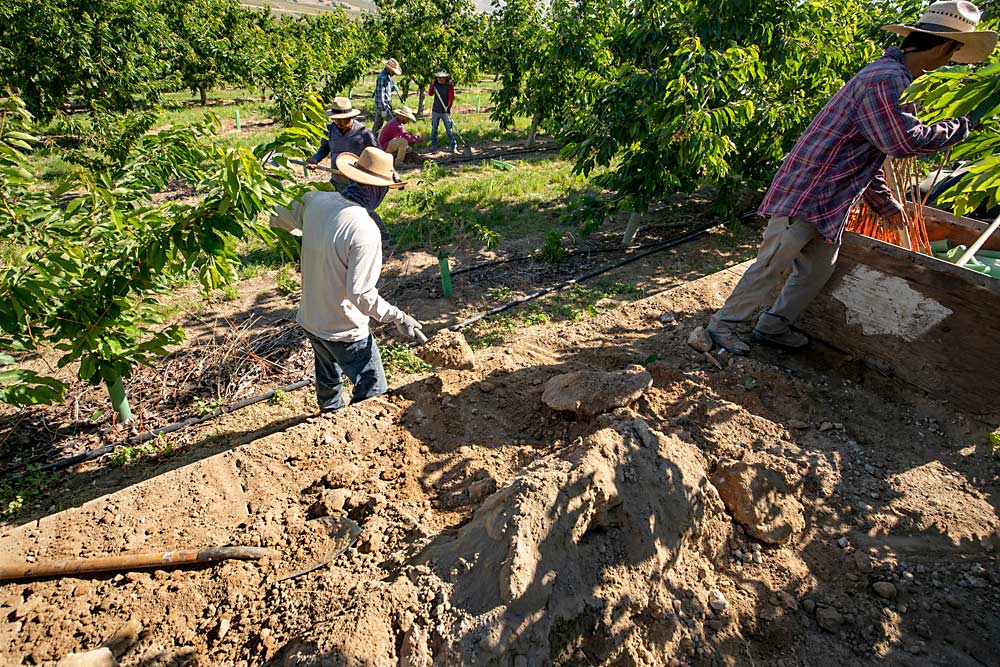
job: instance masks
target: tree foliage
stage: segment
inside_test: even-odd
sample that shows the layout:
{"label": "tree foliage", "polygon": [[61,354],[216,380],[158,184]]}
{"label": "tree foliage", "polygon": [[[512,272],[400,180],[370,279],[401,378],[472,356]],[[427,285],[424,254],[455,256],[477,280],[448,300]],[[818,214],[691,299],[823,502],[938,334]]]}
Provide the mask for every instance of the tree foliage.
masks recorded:
{"label": "tree foliage", "polygon": [[[178,325],[163,325],[157,297],[170,289],[172,278],[195,271],[205,288],[217,288],[234,279],[238,261],[232,249],[235,240],[254,235],[274,244],[274,231],[256,223],[260,214],[278,204],[286,204],[297,192],[287,184],[287,156],[302,155],[321,137],[326,115],[318,99],[311,98],[302,113],[273,142],[251,149],[244,147],[225,148],[213,141],[214,128],[209,124],[167,129],[144,137],[121,167],[81,172],[71,185],[76,194],[67,202],[39,188],[26,152],[35,140],[30,114],[19,98],[0,99],[0,242],[20,246],[22,260],[0,274],[0,348],[27,353],[48,345],[62,353],[58,366],[79,362],[79,380],[112,384],[130,375],[134,364],[147,363],[181,340],[182,332]],[[36,387],[17,396],[0,388],[0,398],[19,402],[48,401],[58,397],[59,387],[46,378],[31,378],[21,369],[7,369],[0,377],[0,386],[17,372]],[[150,194],[163,190],[168,182],[180,179],[192,185],[200,196],[197,203],[153,202]]]}
{"label": "tree foliage", "polygon": [[18,91],[32,114],[44,122],[73,100],[87,108],[120,111],[154,103],[164,88],[167,71],[161,48],[169,41],[169,30],[153,3],[142,0],[4,0],[0,6],[0,81]]}
{"label": "tree foliage", "polygon": [[418,86],[419,94],[418,112],[422,112],[425,92],[432,81],[434,72],[442,68],[447,69],[456,83],[474,82],[477,78],[480,70],[479,48],[482,43],[484,24],[482,17],[477,14],[472,0],[379,0],[377,4],[379,15],[376,27],[388,46],[387,56],[395,57],[402,67],[404,82],[412,81]]}
{"label": "tree foliage", "polygon": [[613,34],[614,69],[594,69],[579,96],[593,103],[576,105],[565,114],[566,153],[576,159],[576,171],[586,174],[605,168],[598,181],[614,192],[610,206],[640,211],[665,194],[693,189],[708,183],[718,186],[723,207],[738,184],[765,182],[816,112],[845,80],[877,55],[890,39],[888,33],[879,34],[874,27],[897,19],[900,3],[889,1],[817,0],[789,3],[778,0],[727,0],[716,4],[683,0],[638,0],[631,4]]}

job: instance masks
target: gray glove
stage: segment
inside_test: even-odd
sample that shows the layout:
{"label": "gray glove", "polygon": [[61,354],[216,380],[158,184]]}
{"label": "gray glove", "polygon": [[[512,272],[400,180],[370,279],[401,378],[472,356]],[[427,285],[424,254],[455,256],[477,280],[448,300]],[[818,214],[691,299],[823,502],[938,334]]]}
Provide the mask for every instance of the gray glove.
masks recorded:
{"label": "gray glove", "polygon": [[408,314],[402,313],[402,319],[396,322],[396,327],[400,334],[411,339],[420,340],[423,336],[421,323]]}

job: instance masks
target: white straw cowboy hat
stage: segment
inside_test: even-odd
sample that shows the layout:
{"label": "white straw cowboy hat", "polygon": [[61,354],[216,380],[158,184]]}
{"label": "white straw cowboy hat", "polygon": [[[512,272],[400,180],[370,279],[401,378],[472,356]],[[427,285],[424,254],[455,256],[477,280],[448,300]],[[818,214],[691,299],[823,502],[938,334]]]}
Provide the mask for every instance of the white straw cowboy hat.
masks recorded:
{"label": "white straw cowboy hat", "polygon": [[414,123],[417,119],[415,115],[412,110],[407,106],[403,106],[398,109],[393,110],[394,115],[405,118]]}
{"label": "white straw cowboy hat", "polygon": [[402,70],[397,60],[393,58],[391,58],[383,62],[384,67],[391,73],[397,76],[402,75]]}
{"label": "white straw cowboy hat", "polygon": [[353,108],[351,100],[345,97],[335,97],[328,113],[329,117],[333,119],[353,118],[361,114],[360,110]]}
{"label": "white straw cowboy hat", "polygon": [[975,31],[982,15],[974,3],[964,1],[952,2],[935,2],[928,7],[915,25],[887,25],[883,29],[904,36],[917,32],[945,37],[963,44],[950,58],[957,63],[977,63],[988,57],[997,44],[998,34],[993,31]]}
{"label": "white straw cowboy hat", "polygon": [[434,75],[435,78],[450,78],[450,74],[447,70],[441,69],[443,70],[438,70]]}
{"label": "white straw cowboy hat", "polygon": [[366,147],[359,156],[346,152],[341,152],[336,159],[336,168],[344,176],[353,181],[367,185],[395,188],[403,188],[405,182],[395,180],[393,159],[391,155],[377,148],[371,147]]}

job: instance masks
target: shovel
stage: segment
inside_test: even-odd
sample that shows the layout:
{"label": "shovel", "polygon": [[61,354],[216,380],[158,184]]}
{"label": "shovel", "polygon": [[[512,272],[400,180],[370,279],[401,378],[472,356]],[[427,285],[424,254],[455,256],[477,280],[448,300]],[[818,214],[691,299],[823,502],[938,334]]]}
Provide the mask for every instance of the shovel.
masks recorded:
{"label": "shovel", "polygon": [[[472,157],[472,152],[471,147],[467,144],[454,123],[450,113],[445,111],[445,115],[452,127],[454,133],[462,144],[463,148],[463,155],[466,157]],[[435,96],[442,106],[447,109],[447,106],[441,97],[436,86],[435,85],[434,90]]]}

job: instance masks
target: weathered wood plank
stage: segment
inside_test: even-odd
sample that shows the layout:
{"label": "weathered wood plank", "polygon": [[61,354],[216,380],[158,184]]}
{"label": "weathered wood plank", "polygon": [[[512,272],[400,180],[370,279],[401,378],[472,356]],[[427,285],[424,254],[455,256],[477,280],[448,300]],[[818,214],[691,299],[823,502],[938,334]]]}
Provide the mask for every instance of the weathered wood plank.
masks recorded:
{"label": "weathered wood plank", "polygon": [[1000,348],[995,341],[1000,334],[1000,281],[947,263],[862,236],[847,233],[834,277],[804,315],[799,325],[811,335],[868,360],[870,364],[978,415],[1000,415],[994,397],[1000,396]]}
{"label": "weathered wood plank", "polygon": [[[953,241],[955,245],[963,245],[970,246],[987,228],[988,224],[980,221],[955,215],[946,211],[930,207],[924,207],[923,214],[928,236],[931,241],[947,239]],[[983,249],[1000,251],[1000,233],[996,233],[984,244]],[[913,204],[908,204],[911,208]]]}

